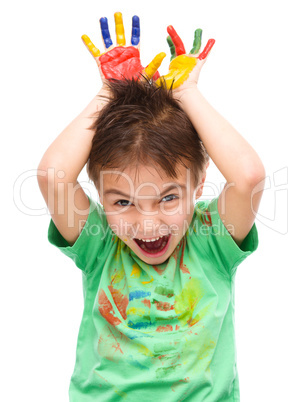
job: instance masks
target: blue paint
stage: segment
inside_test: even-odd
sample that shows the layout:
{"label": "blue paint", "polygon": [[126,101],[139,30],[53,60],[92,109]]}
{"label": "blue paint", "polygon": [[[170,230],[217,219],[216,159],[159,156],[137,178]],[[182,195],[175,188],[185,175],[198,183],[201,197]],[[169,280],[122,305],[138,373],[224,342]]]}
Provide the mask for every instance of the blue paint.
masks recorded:
{"label": "blue paint", "polygon": [[127,322],[128,327],[132,328],[133,329],[146,329],[153,325],[151,322],[139,322],[133,323],[132,321],[128,321],[128,324]]}
{"label": "blue paint", "polygon": [[129,293],[129,301],[133,300],[134,299],[138,299],[143,298],[149,296],[151,296],[151,292],[146,292],[142,290],[135,290],[137,291],[133,291]]}
{"label": "blue paint", "polygon": [[140,40],[140,22],[139,17],[135,15],[132,19],[132,32],[131,43],[133,46],[137,46],[139,44]]}
{"label": "blue paint", "polygon": [[138,369],[142,369],[149,370],[150,368],[141,364],[141,363],[134,359],[132,355],[129,355],[128,363],[129,363],[135,367],[140,368]]}
{"label": "blue paint", "polygon": [[[143,338],[147,337],[151,338],[154,337],[145,333],[141,333],[133,334],[129,333],[131,334],[126,334],[127,337],[131,339],[139,338]],[[131,324],[133,324],[132,321]]]}
{"label": "blue paint", "polygon": [[104,42],[106,48],[108,48],[113,45],[113,43],[111,39],[108,25],[108,21],[106,17],[104,17],[100,19],[100,23],[101,31]]}

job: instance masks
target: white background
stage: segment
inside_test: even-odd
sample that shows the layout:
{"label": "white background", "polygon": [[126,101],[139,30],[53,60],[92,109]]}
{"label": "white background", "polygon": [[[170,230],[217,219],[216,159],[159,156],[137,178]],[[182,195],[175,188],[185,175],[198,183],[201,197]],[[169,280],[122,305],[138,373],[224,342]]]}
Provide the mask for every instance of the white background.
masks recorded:
{"label": "white background", "polygon": [[[141,22],[141,56],[143,65],[148,64],[152,57],[160,51],[168,52],[166,28],[170,23],[175,27],[189,51],[192,45],[194,30],[200,26],[203,30],[203,41],[213,37],[216,43],[202,72],[199,84],[200,90],[220,113],[228,119],[257,151],[265,166],[268,184],[256,222],[260,240],[259,249],[239,266],[236,275],[236,328],[238,364],[242,402],[301,401],[300,378],[300,280],[299,237],[300,159],[299,155],[300,117],[300,23],[298,1],[256,0],[250,1],[226,0],[171,2],[105,1],[53,0],[49,2],[29,0],[6,2],[1,6],[1,159],[1,220],[2,224],[1,297],[1,377],[0,399],[4,401],[67,401],[69,382],[74,367],[77,336],[83,308],[81,273],[69,259],[48,243],[47,232],[50,219],[36,181],[35,172],[45,150],[60,132],[73,120],[98,92],[101,84],[96,64],[81,41],[81,34],[87,34],[99,48],[103,50],[98,18],[107,15],[114,40],[114,12],[122,11],[129,44],[132,15],[139,14]],[[208,170],[204,199],[217,196],[225,181],[212,162]],[[83,170],[79,180],[95,199],[96,193]],[[161,69],[161,74],[167,71],[169,56]]]}

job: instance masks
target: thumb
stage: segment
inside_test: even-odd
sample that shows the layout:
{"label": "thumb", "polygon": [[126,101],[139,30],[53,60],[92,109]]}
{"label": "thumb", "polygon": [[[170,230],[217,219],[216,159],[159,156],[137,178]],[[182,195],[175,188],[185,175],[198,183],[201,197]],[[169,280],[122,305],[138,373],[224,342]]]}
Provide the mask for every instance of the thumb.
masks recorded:
{"label": "thumb", "polygon": [[148,78],[152,78],[160,66],[162,62],[166,55],[166,53],[162,52],[158,54],[155,57],[144,70],[144,72],[147,76]]}

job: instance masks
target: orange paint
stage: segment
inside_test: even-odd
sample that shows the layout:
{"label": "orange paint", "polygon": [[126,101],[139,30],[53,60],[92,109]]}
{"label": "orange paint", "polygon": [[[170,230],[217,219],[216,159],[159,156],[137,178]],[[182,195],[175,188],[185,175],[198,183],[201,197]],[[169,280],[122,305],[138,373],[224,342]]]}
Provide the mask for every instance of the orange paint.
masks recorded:
{"label": "orange paint", "polygon": [[172,325],[169,325],[169,324],[165,326],[158,326],[156,330],[158,332],[166,332],[173,331],[173,329]]}
{"label": "orange paint", "polygon": [[115,326],[120,324],[121,322],[118,317],[114,317],[114,310],[112,305],[106,295],[103,289],[99,292],[98,301],[99,305],[98,309],[100,313],[111,325]]}
{"label": "orange paint", "polygon": [[157,310],[162,311],[167,311],[174,310],[174,305],[167,302],[160,301],[154,300],[154,304],[156,305]]}
{"label": "orange paint", "polygon": [[108,288],[112,296],[116,306],[118,309],[124,320],[125,319],[126,321],[127,315],[126,311],[129,303],[129,301],[126,295],[123,295],[119,290],[112,287],[113,286],[108,286]]}
{"label": "orange paint", "polygon": [[150,300],[146,299],[140,301],[147,307],[151,308],[151,304]]}

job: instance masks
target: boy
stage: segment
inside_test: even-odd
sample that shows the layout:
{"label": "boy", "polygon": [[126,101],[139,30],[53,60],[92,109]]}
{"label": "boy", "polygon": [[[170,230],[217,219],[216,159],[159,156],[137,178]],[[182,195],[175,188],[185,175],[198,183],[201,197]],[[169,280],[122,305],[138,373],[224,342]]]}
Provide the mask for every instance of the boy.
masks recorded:
{"label": "boy", "polygon": [[[240,401],[234,334],[234,279],[237,266],[258,247],[258,237],[254,222],[261,198],[261,191],[252,196],[252,190],[265,176],[263,165],[253,149],[208,103],[197,89],[198,76],[209,52],[198,55],[200,45],[194,46],[194,53],[188,56],[180,39],[172,27],[168,28],[175,57],[166,76],[158,79],[156,86],[150,78],[154,75],[158,62],[143,70],[136,52],[140,42],[134,40],[129,53],[130,65],[135,65],[130,77],[124,78],[129,69],[122,64],[128,48],[124,47],[121,14],[115,16],[118,47],[112,47],[106,19],[101,21],[104,42],[108,50],[101,56],[86,36],[85,42],[97,62],[105,85],[88,106],[60,135],[47,150],[38,168],[48,172],[50,167],[55,169],[54,177],[39,178],[39,184],[52,216],[48,234],[50,242],[73,260],[83,273],[85,307],[78,338],[76,363],[69,390],[70,401],[196,401]],[[210,201],[196,201],[202,194],[209,159],[208,153],[228,182],[218,197]],[[77,182],[77,177],[87,161],[89,175],[98,190],[101,205],[89,198]],[[103,66],[107,60],[119,61],[105,70]],[[133,20],[133,32],[137,34],[137,19]],[[146,77],[138,79],[142,70]],[[109,58],[113,49],[115,58]]]}

